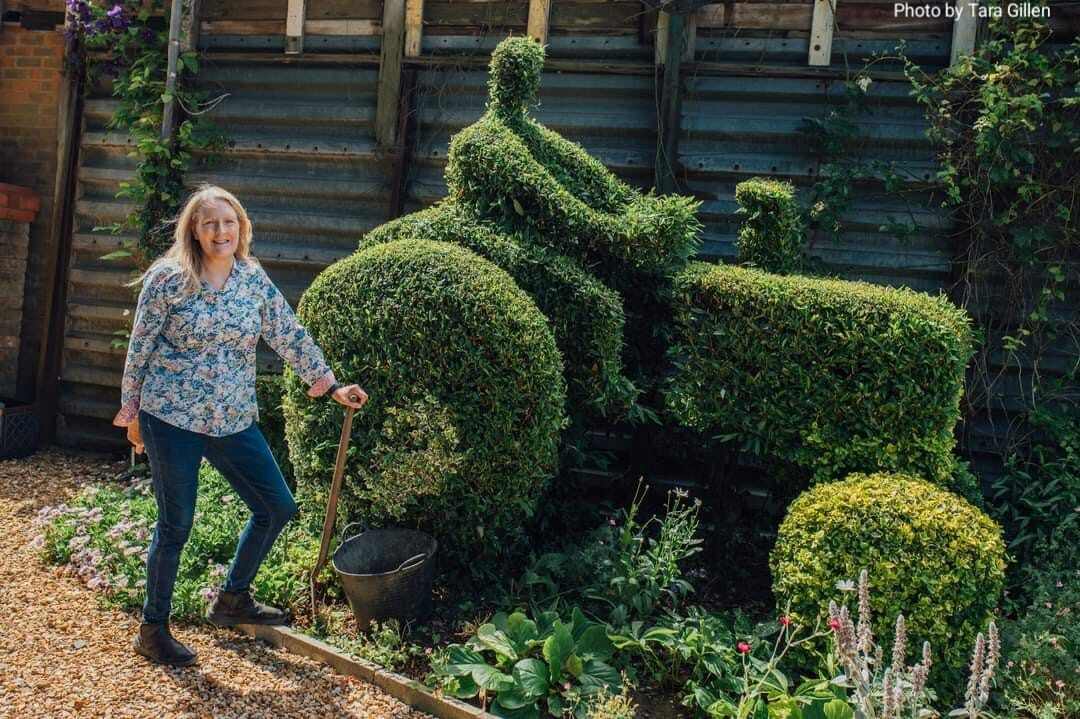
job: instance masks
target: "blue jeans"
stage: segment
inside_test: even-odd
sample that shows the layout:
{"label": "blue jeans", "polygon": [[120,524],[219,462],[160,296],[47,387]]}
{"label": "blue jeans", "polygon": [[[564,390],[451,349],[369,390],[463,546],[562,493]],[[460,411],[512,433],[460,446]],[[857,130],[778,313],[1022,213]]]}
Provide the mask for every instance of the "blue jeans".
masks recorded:
{"label": "blue jeans", "polygon": [[241,432],[222,437],[215,437],[178,428],[141,410],[139,416],[141,434],[149,460],[158,512],[158,520],[148,552],[146,598],[143,608],[143,622],[160,623],[168,620],[181,552],[189,536],[194,519],[200,462],[204,456],[225,478],[251,511],[252,515],[240,536],[224,589],[235,592],[247,590],[275,540],[285,525],[297,512],[297,506],[265,439],[254,422]]}

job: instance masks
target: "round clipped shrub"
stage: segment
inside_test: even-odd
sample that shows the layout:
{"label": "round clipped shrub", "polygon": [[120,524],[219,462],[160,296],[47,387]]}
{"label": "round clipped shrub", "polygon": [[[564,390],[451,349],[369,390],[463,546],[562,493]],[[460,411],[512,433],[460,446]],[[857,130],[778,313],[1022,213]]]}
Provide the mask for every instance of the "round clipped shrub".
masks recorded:
{"label": "round clipped shrub", "polygon": [[[439,242],[402,240],[363,249],[329,267],[312,282],[297,311],[341,381],[356,381],[369,393],[369,402],[355,416],[341,502],[342,520],[416,527],[433,533],[439,541],[443,568],[494,565],[531,512],[547,481],[556,471],[559,434],[565,422],[566,391],[561,359],[548,323],[532,301],[503,270],[464,248]],[[316,522],[325,508],[342,418],[342,408],[332,401],[308,399],[298,378],[287,370],[284,409],[290,456],[296,473],[299,498]]]}
{"label": "round clipped shrub", "polygon": [[913,647],[929,641],[937,657],[954,670],[962,667],[976,633],[983,629],[999,598],[1004,582],[1005,550],[1000,527],[966,500],[910,475],[880,473],[851,475],[844,481],[816,486],[804,493],[789,508],[770,559],[774,592],[779,607],[789,606],[792,616],[809,623],[826,618],[829,601],[845,602],[837,582],[855,579],[864,568],[869,572],[870,599],[875,637],[891,638],[897,614],[904,613]]}

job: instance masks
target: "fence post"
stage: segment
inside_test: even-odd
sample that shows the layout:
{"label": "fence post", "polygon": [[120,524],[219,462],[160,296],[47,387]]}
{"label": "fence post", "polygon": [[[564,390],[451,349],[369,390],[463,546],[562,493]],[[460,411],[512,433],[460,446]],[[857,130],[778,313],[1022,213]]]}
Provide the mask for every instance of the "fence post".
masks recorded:
{"label": "fence post", "polygon": [[423,30],[424,0],[407,0],[406,4],[405,37],[404,53],[405,57],[419,57],[421,54]]}
{"label": "fence post", "polygon": [[548,40],[549,20],[551,0],[530,0],[529,5],[527,32],[528,36],[536,40],[542,45],[546,45]]}
{"label": "fence post", "polygon": [[816,0],[813,11],[808,58],[808,66],[829,66],[831,62],[831,57],[835,20],[836,3],[840,0]]}
{"label": "fence post", "polygon": [[306,5],[305,0],[288,0],[287,14],[286,19],[285,54],[299,54],[303,53],[304,26],[306,11]]}
{"label": "fence post", "polygon": [[950,65],[956,65],[963,56],[972,54],[975,48],[979,22],[970,5],[971,0],[956,0],[955,4],[957,15],[954,19],[950,60]]}
{"label": "fence post", "polygon": [[402,62],[405,37],[405,0],[385,0],[383,18],[383,31],[381,47],[375,126],[376,143],[383,148],[390,148],[395,144],[398,121],[399,102],[401,86]]}
{"label": "fence post", "polygon": [[680,75],[681,63],[687,47],[687,30],[688,24],[686,15],[661,12],[658,17],[657,45],[664,53],[657,58],[663,62],[662,78],[658,120],[658,138],[655,165],[655,185],[658,193],[670,193],[676,189],[677,144],[680,131],[681,93]]}

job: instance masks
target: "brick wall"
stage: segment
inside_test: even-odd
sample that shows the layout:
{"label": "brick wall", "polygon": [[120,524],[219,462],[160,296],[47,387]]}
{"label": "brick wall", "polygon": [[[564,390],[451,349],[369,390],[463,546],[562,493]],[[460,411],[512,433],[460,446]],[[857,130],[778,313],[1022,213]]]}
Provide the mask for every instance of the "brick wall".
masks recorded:
{"label": "brick wall", "polygon": [[51,246],[51,225],[57,156],[57,118],[59,95],[63,86],[62,69],[64,46],[63,32],[59,30],[28,30],[15,23],[5,23],[0,31],[0,182],[29,187],[41,198],[41,208],[30,228],[27,283],[25,288],[18,388],[18,399],[31,399],[37,360],[41,345],[42,314],[46,295],[52,289],[43,286],[42,275],[46,257],[56,249]]}

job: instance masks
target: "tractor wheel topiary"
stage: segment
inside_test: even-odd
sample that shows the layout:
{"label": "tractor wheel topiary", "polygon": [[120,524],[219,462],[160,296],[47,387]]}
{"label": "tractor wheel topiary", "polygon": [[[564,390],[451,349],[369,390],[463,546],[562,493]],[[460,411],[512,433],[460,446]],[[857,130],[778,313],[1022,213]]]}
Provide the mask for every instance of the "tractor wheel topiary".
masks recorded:
{"label": "tractor wheel topiary", "polygon": [[863,568],[868,570],[874,635],[888,643],[898,613],[904,613],[913,647],[929,640],[941,669],[935,673],[942,679],[963,667],[977,632],[983,630],[999,598],[1004,581],[1005,550],[999,526],[967,501],[928,482],[907,475],[879,473],[871,475],[853,474],[843,481],[813,487],[793,502],[782,525],[770,561],[777,607],[790,607],[792,616],[807,624],[826,617],[830,599],[842,605],[845,599],[836,582],[856,579]]}
{"label": "tractor wheel topiary", "polygon": [[[437,536],[443,568],[497,567],[499,552],[508,548],[556,468],[559,434],[565,422],[566,391],[561,359],[548,323],[531,300],[502,269],[464,248],[437,242],[402,240],[365,249],[328,267],[310,286],[299,305],[298,315],[325,353],[339,379],[358,382],[369,394],[369,402],[355,416],[341,502],[343,520],[417,527]],[[296,472],[299,498],[316,522],[325,508],[342,418],[342,408],[332,401],[308,399],[298,378],[287,370],[284,409],[290,456]]]}

